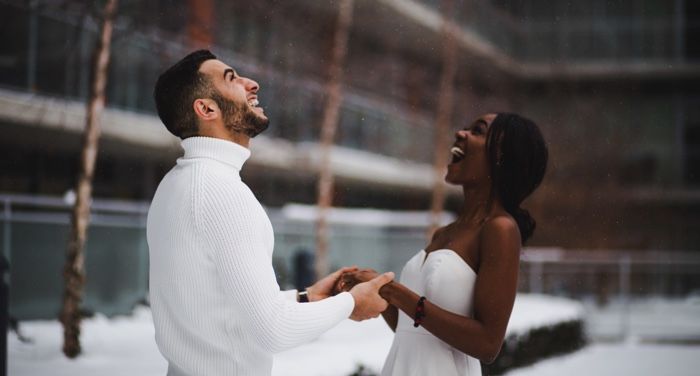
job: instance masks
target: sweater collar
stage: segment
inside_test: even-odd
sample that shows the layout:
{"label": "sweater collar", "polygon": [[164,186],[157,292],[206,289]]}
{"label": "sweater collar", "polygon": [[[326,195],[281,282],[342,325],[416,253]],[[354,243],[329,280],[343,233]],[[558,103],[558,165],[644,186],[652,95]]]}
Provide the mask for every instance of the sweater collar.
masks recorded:
{"label": "sweater collar", "polygon": [[245,161],[249,158],[251,153],[249,149],[231,141],[215,138],[198,136],[184,139],[181,144],[184,150],[184,159],[195,158],[204,158],[213,159],[229,165],[240,171]]}

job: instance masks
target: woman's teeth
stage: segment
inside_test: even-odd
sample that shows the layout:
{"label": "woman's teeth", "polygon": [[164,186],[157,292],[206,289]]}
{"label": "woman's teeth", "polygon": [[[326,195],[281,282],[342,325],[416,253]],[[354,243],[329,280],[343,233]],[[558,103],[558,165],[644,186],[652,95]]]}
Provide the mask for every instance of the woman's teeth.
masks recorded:
{"label": "woman's teeth", "polygon": [[465,155],[464,151],[460,148],[455,146],[450,149],[450,151],[452,155],[452,159],[451,163],[457,163],[461,161],[464,157]]}

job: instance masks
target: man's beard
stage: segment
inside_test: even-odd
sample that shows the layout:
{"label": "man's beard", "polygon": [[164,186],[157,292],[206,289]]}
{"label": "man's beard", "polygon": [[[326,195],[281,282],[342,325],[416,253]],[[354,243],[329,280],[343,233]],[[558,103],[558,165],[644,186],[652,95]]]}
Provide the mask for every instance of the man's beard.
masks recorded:
{"label": "man's beard", "polygon": [[269,124],[269,119],[259,115],[253,111],[247,103],[237,103],[227,99],[215,92],[212,96],[219,106],[222,112],[222,116],[225,127],[230,132],[242,133],[252,138],[266,130]]}

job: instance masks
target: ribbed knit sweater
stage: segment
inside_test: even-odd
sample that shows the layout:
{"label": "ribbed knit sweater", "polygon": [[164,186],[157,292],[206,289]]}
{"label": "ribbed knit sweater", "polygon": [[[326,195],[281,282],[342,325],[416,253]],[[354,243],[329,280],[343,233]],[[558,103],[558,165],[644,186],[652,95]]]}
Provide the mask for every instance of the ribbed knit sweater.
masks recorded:
{"label": "ribbed knit sweater", "polygon": [[182,141],[184,155],[160,182],[148,214],[147,233],[150,261],[150,297],[157,345],[169,364],[168,375],[270,375],[274,353],[308,342],[348,317],[354,308],[354,299],[348,292],[313,303],[296,303],[296,290],[281,292],[272,266],[273,228],[263,208],[249,188],[240,179],[240,169],[251,154],[248,149],[235,143],[215,138],[193,137]]}

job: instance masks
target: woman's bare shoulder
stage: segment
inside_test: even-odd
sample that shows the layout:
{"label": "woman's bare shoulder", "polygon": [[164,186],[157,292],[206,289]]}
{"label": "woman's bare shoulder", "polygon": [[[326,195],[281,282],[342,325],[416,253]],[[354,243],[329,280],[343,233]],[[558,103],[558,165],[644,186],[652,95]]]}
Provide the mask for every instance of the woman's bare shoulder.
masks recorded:
{"label": "woman's bare shoulder", "polygon": [[507,214],[494,216],[486,221],[482,229],[481,246],[490,249],[489,254],[496,255],[503,253],[506,254],[519,254],[520,250],[520,241],[521,237],[518,225],[514,218]]}
{"label": "woman's bare shoulder", "polygon": [[507,213],[500,213],[487,219],[484,223],[484,231],[491,232],[504,232],[517,231],[518,227],[517,223],[511,215]]}

